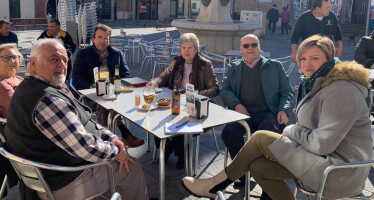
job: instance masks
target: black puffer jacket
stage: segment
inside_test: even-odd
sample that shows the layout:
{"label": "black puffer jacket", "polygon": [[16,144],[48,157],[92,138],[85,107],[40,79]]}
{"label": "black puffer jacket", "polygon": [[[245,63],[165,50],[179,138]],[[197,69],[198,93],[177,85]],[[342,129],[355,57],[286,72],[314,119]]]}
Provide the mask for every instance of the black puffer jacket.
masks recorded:
{"label": "black puffer jacket", "polygon": [[366,36],[362,37],[356,47],[355,52],[355,56],[354,54],[355,61],[363,65],[367,68],[371,68],[371,67],[374,63],[374,31],[373,31],[370,36]]}

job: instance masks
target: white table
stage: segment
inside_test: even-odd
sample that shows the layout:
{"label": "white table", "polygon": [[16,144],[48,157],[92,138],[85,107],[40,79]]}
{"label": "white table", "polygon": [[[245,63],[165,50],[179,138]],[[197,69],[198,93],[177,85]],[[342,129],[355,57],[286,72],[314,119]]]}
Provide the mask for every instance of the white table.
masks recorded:
{"label": "white table", "polygon": [[[234,122],[238,122],[244,126],[247,132],[248,137],[250,133],[249,127],[245,121],[250,117],[227,109],[212,103],[209,104],[209,116],[200,120],[192,117],[188,116],[184,108],[185,97],[182,96],[181,109],[181,115],[171,115],[171,109],[157,109],[151,113],[151,117],[146,117],[146,111],[142,111],[135,108],[135,93],[137,91],[142,92],[144,88],[133,88],[135,92],[128,93],[121,93],[116,100],[105,100],[101,97],[97,96],[95,89],[80,90],[79,92],[109,110],[113,110],[116,114],[112,115],[112,122],[107,125],[113,128],[116,120],[120,116],[124,117],[160,139],[159,164],[160,200],[165,200],[165,169],[164,154],[166,142],[166,139],[173,136],[165,135],[165,123],[169,122],[172,123],[178,123],[186,121],[187,119],[191,122],[201,122],[203,129],[222,125]],[[188,141],[192,141],[192,135],[188,134],[185,134],[185,159],[186,175],[192,175],[192,148],[187,149],[188,145]],[[155,102],[161,98],[171,98],[172,91],[163,87],[162,93],[157,95]],[[248,199],[249,194],[246,189],[246,198]],[[142,98],[142,104],[145,102]]]}

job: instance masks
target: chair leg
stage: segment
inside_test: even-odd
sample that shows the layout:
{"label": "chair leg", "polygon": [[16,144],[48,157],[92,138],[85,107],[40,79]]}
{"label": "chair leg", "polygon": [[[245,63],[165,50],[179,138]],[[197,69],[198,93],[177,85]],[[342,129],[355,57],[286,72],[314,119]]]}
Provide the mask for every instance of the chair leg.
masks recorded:
{"label": "chair leg", "polygon": [[149,58],[148,59],[146,65],[145,63],[145,67],[144,71],[146,72],[148,68],[149,63],[153,63],[149,61],[152,61],[152,57]]}
{"label": "chair leg", "polygon": [[0,193],[0,199],[2,199],[2,197],[5,191],[7,184],[7,175],[5,175],[4,178],[1,188]]}
{"label": "chair leg", "polygon": [[217,154],[219,154],[219,148],[216,135],[215,130],[216,129],[212,128],[213,135],[216,148]]}
{"label": "chair leg", "polygon": [[142,63],[139,71],[139,75],[140,75],[143,68],[144,63],[146,62],[144,61],[148,58],[146,57],[145,56],[142,60]]}
{"label": "chair leg", "polygon": [[196,146],[195,155],[195,159],[194,168],[193,175],[194,177],[197,173],[197,170],[199,158],[199,147],[200,139],[200,135],[197,135],[196,138]]}
{"label": "chair leg", "polygon": [[156,159],[156,150],[157,152],[156,144],[154,144],[153,153],[153,161],[151,162],[155,163]]}

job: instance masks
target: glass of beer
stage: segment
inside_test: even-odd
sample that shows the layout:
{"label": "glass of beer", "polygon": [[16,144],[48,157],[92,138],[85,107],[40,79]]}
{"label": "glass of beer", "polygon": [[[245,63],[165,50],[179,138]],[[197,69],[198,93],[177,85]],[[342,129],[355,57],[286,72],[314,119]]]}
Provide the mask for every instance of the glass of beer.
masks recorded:
{"label": "glass of beer", "polygon": [[149,118],[151,109],[152,104],[155,99],[156,93],[155,95],[155,90],[151,87],[145,87],[143,91],[143,95],[144,99],[148,106],[147,105],[148,110],[147,115]]}

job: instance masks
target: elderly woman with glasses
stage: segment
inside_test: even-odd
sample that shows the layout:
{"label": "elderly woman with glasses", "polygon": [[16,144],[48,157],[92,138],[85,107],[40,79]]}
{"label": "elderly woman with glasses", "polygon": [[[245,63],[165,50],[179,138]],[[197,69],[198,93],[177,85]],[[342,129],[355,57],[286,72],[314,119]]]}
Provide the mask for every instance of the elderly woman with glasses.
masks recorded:
{"label": "elderly woman with glasses", "polygon": [[[195,195],[213,198],[216,192],[225,188],[249,170],[256,181],[271,198],[277,200],[288,200],[295,199],[291,190],[283,180],[290,179],[298,179],[315,191],[319,191],[323,178],[323,172],[329,165],[350,162],[358,162],[372,159],[372,149],[373,141],[371,135],[371,123],[369,117],[369,110],[365,100],[368,96],[369,80],[369,73],[362,65],[350,62],[341,62],[335,57],[335,48],[333,42],[327,37],[316,35],[302,41],[297,52],[297,63],[301,68],[303,75],[299,92],[296,113],[298,122],[285,128],[282,135],[269,131],[262,130],[255,132],[232,161],[229,166],[212,178],[206,179],[195,179],[191,177],[185,177],[182,182],[188,190]],[[371,167],[352,169],[339,169],[332,171],[329,175],[324,189],[323,196],[328,199],[337,199],[350,197],[360,194],[364,188]]]}
{"label": "elderly woman with glasses", "polygon": [[7,117],[8,107],[12,96],[15,90],[19,84],[23,79],[22,77],[16,75],[16,71],[18,68],[21,61],[22,55],[18,50],[16,44],[7,43],[0,45],[0,102],[0,117]]}
{"label": "elderly woman with glasses", "polygon": [[[192,33],[185,33],[180,37],[179,41],[181,52],[181,56],[176,56],[172,61],[168,68],[158,77],[155,79],[160,87],[167,87],[172,90],[175,85],[182,89],[186,89],[186,83],[193,84],[195,89],[200,94],[212,98],[218,95],[219,91],[219,83],[217,78],[214,73],[212,62],[199,55],[199,41],[196,35]],[[176,169],[183,169],[184,165],[183,136],[173,137],[173,142],[166,145],[166,153],[165,160],[167,160],[170,154],[175,150],[175,155],[179,157],[177,163]],[[153,81],[147,84],[151,85]]]}

